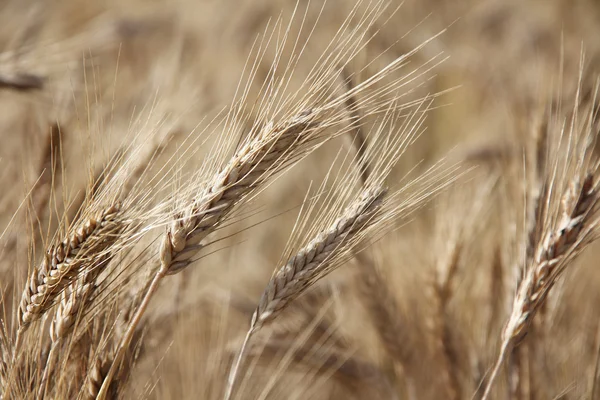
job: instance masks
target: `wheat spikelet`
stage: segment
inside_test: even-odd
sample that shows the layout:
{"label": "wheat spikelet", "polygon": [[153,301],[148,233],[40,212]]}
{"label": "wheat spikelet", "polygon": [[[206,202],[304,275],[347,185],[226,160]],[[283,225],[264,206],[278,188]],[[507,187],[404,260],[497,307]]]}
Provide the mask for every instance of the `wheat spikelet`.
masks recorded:
{"label": "wheat spikelet", "polygon": [[81,278],[69,287],[69,290],[62,293],[60,302],[57,307],[49,329],[50,335],[52,342],[57,342],[66,336],[76,321],[76,319],[85,305],[94,288],[92,276],[97,274],[92,274],[88,272]]}
{"label": "wheat spikelet", "polygon": [[87,392],[87,396],[91,399],[95,399],[99,392],[105,377],[107,370],[106,365],[107,363],[103,362],[98,358],[93,364],[88,373]]}
{"label": "wheat spikelet", "polygon": [[432,326],[434,346],[441,357],[442,371],[441,376],[446,392],[446,398],[456,400],[461,398],[461,390],[456,363],[456,350],[451,338],[451,329],[447,320],[448,304],[453,294],[451,286],[457,272],[462,251],[462,243],[458,242],[453,244],[446,264],[441,267],[445,270],[438,272],[446,273],[444,277],[439,276],[442,274],[436,274],[436,278],[433,284],[433,302],[435,305],[435,313],[432,319]]}

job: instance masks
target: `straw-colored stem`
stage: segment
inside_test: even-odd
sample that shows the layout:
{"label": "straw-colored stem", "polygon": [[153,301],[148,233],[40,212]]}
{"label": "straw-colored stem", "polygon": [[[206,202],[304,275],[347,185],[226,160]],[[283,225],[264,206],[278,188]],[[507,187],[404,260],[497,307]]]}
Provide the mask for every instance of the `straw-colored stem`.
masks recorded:
{"label": "straw-colored stem", "polygon": [[152,298],[159,286],[160,282],[166,275],[166,270],[161,268],[154,277],[144,297],[135,314],[129,323],[124,335],[120,342],[111,366],[103,382],[97,397],[98,400],[104,400],[108,392],[112,380],[120,367],[123,358],[137,328]]}
{"label": "straw-colored stem", "polygon": [[483,395],[481,400],[487,400],[491,392],[494,383],[496,378],[499,373],[500,369],[502,366],[505,358],[508,353],[509,349],[509,342],[504,341],[501,348],[499,356],[493,369],[488,381]]}
{"label": "straw-colored stem", "polygon": [[253,324],[248,331],[243,342],[240,350],[230,371],[224,397],[224,400],[230,400],[233,393],[234,386],[236,381],[239,368],[243,360],[246,350],[248,344],[250,339],[256,330]]}

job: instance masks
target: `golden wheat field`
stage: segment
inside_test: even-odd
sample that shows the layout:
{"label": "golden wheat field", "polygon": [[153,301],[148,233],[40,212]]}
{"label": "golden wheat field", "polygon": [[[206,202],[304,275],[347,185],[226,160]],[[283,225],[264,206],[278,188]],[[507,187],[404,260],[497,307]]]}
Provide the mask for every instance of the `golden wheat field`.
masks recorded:
{"label": "golden wheat field", "polygon": [[600,236],[600,67],[600,3],[593,0],[118,0],[0,0],[0,399],[369,399],[514,399],[600,399],[600,249],[595,242]]}

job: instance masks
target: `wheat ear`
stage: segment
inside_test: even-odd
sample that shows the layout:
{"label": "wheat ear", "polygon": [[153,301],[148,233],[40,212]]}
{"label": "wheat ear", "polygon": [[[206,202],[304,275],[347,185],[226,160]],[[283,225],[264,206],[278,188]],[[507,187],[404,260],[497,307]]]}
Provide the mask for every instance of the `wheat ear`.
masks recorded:
{"label": "wheat ear", "polygon": [[489,397],[494,380],[498,373],[503,362],[510,350],[520,342],[526,334],[530,324],[536,313],[544,302],[554,284],[568,265],[582,250],[589,243],[596,238],[598,229],[597,206],[599,195],[598,184],[595,180],[595,171],[591,170],[583,178],[573,180],[569,188],[563,196],[560,220],[556,226],[550,230],[538,247],[532,263],[519,287],[513,306],[513,310],[503,331],[501,349],[482,399],[484,400]]}
{"label": "wheat ear", "polygon": [[140,321],[152,297],[164,277],[181,271],[190,264],[192,259],[202,248],[201,241],[218,227],[220,222],[227,218],[236,205],[269,177],[278,164],[286,161],[286,156],[295,145],[302,143],[302,135],[308,134],[316,125],[314,110],[307,110],[275,127],[272,123],[267,125],[258,136],[248,141],[235,153],[226,166],[209,181],[196,200],[192,202],[187,215],[181,216],[168,228],[161,245],[160,254],[160,266],[123,337],[111,368],[99,393],[98,399],[103,399],[109,384]]}
{"label": "wheat ear", "polygon": [[48,309],[54,305],[54,301],[63,290],[67,286],[91,264],[89,258],[95,258],[114,241],[113,237],[122,229],[122,221],[120,221],[120,205],[116,204],[102,210],[94,217],[88,219],[71,235],[57,245],[49,248],[41,264],[32,270],[22,297],[19,313],[19,331],[25,331],[33,321],[41,317]]}
{"label": "wheat ear", "polygon": [[[32,323],[51,309],[60,295],[70,285],[82,274],[87,274],[99,267],[99,263],[106,255],[108,248],[115,243],[126,224],[122,219],[121,208],[119,203],[97,211],[96,216],[88,218],[67,238],[48,249],[41,264],[32,270],[21,299],[18,316],[18,328],[13,350],[13,365],[14,365],[23,335]],[[50,364],[46,367],[51,367],[52,359],[49,358]]]}
{"label": "wheat ear", "polygon": [[229,400],[232,394],[239,368],[252,335],[258,331],[264,324],[272,320],[309,287],[337,267],[339,256],[347,253],[356,242],[356,238],[374,218],[387,191],[381,186],[367,189],[359,196],[329,228],[321,232],[294,256],[288,260],[286,264],[277,270],[269,282],[252,317],[250,326],[238,355],[231,369],[224,399]]}

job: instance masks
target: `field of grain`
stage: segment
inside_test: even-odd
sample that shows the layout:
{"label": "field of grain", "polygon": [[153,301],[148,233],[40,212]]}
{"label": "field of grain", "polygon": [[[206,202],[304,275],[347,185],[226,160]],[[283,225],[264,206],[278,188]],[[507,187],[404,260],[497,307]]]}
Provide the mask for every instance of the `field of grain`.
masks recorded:
{"label": "field of grain", "polygon": [[600,170],[599,119],[600,4],[592,0],[194,0],[51,0],[3,0],[0,5],[0,276],[0,399],[484,399],[600,399],[600,272],[596,271],[600,254]]}

